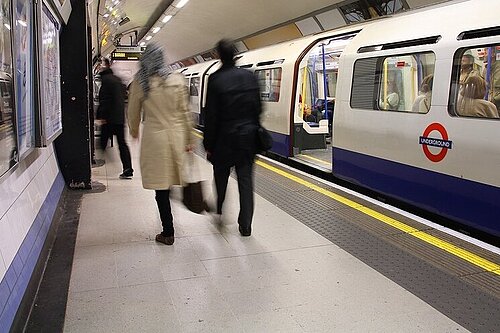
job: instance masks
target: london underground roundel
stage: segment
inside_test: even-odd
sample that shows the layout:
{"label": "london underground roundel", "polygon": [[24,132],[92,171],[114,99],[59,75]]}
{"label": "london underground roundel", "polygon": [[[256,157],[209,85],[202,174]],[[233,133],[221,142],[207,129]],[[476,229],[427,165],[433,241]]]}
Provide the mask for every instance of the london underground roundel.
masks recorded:
{"label": "london underground roundel", "polygon": [[[442,124],[438,123],[432,123],[425,129],[422,135],[419,139],[420,144],[426,157],[433,162],[439,162],[443,160],[447,154],[448,150],[452,149],[452,141],[449,140],[447,131]],[[429,147],[435,147],[440,148],[438,151],[429,149]],[[431,133],[433,133],[433,137],[429,137]],[[435,134],[432,132],[438,132]]]}

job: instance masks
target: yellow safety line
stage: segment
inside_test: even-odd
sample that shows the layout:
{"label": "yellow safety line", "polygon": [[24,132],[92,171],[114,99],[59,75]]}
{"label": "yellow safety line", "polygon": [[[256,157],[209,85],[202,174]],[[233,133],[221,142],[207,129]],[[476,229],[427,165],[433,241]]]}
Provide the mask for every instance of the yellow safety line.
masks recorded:
{"label": "yellow safety line", "polygon": [[406,233],[443,250],[475,265],[489,272],[500,275],[500,266],[471,252],[460,248],[446,241],[440,239],[425,232],[421,231],[395,219],[355,202],[340,195],[336,194],[282,170],[261,161],[255,161],[258,165],[320,193],[378,220]]}
{"label": "yellow safety line", "polygon": [[[446,241],[440,239],[425,232],[419,230],[395,219],[369,208],[328,190],[320,187],[305,180],[280,169],[258,160],[256,164],[309,188],[347,206],[357,210],[369,216],[419,239],[425,242],[441,249],[475,265],[489,272],[500,275],[500,265],[496,264],[473,253],[464,249],[458,247]],[[204,137],[200,134],[193,131],[194,135],[200,138]]]}
{"label": "yellow safety line", "polygon": [[325,164],[331,167],[331,162],[328,162],[311,156],[304,154],[300,154],[295,157],[302,157],[318,162]]}

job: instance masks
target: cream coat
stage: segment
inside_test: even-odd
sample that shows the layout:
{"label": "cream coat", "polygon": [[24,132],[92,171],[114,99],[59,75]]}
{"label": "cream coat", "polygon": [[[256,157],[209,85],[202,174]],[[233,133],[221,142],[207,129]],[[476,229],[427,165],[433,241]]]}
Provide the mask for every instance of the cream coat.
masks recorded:
{"label": "cream coat", "polygon": [[141,146],[140,163],[143,187],[147,189],[159,190],[168,189],[173,185],[183,185],[183,165],[186,145],[193,143],[191,116],[189,110],[187,89],[183,76],[179,74],[170,74],[165,81],[158,76],[150,77],[150,90],[147,98],[137,79],[131,84],[128,109],[128,118],[130,134],[134,137],[138,137],[141,118],[144,118],[144,122]]}

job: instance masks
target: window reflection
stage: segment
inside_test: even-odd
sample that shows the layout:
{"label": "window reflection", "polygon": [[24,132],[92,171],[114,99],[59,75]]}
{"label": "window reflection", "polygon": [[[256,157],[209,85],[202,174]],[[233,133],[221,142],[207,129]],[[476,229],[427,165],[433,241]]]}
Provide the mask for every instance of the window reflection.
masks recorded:
{"label": "window reflection", "polygon": [[280,97],[281,78],[282,74],[282,68],[274,68],[272,69],[256,70],[255,72],[260,88],[261,100],[267,102],[278,102]]}
{"label": "window reflection", "polygon": [[16,163],[17,159],[16,129],[14,101],[13,96],[12,69],[11,34],[10,18],[11,17],[9,0],[2,0],[0,3],[0,27],[1,31],[0,36],[0,177]]}

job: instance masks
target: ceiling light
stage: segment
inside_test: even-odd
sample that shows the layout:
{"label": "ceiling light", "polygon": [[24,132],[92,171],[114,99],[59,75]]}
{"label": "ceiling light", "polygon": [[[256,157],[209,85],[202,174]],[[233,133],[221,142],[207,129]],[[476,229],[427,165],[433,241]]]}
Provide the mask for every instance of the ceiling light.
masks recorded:
{"label": "ceiling light", "polygon": [[145,39],[148,41],[153,37],[151,36],[147,36]]}
{"label": "ceiling light", "polygon": [[146,44],[144,41],[139,44],[141,46],[145,46]]}
{"label": "ceiling light", "polygon": [[18,23],[24,27],[27,27],[27,23],[26,22],[21,20],[17,20]]}
{"label": "ceiling light", "polygon": [[174,6],[177,8],[181,8],[190,0],[181,0]]}
{"label": "ceiling light", "polygon": [[11,29],[10,25],[5,23],[4,25],[8,30],[12,30]]}
{"label": "ceiling light", "polygon": [[162,22],[164,23],[167,23],[172,17],[172,15],[167,15],[163,18]]}
{"label": "ceiling light", "polygon": [[109,13],[106,13],[102,16],[106,18],[109,17]]}
{"label": "ceiling light", "polygon": [[156,34],[156,33],[160,31],[160,27],[156,27],[151,31]]}

